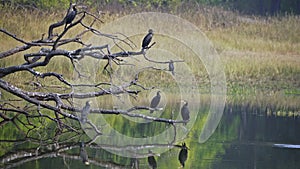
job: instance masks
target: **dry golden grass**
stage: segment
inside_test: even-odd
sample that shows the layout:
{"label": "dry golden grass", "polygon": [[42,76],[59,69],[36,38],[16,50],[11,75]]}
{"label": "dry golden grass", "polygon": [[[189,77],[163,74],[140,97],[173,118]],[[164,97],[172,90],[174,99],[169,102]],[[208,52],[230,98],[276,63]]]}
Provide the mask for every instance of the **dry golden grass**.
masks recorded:
{"label": "dry golden grass", "polygon": [[[233,89],[240,88],[243,92],[251,91],[258,88],[276,90],[287,90],[299,93],[299,78],[300,70],[299,66],[300,58],[300,17],[291,15],[278,17],[261,17],[245,16],[218,8],[203,8],[181,11],[179,9],[173,13],[193,23],[201,29],[213,43],[219,52],[224,65],[228,83],[229,91],[236,93]],[[42,13],[35,11],[19,11],[17,12],[13,9],[1,9],[0,16],[0,27],[5,29],[28,41],[41,38],[43,33],[47,33],[48,26],[52,23],[62,19],[65,13]],[[63,74],[70,79],[73,75],[67,72],[72,72],[72,67],[67,59],[56,58],[46,67],[44,71],[49,71],[55,67],[56,72]],[[1,44],[0,51],[4,51],[16,46],[22,45],[0,33]],[[23,56],[20,54],[0,60],[0,66],[5,67],[11,65],[23,63]],[[127,13],[113,14],[108,13],[102,16],[103,21],[107,22]],[[27,76],[30,77],[29,73],[22,73],[15,76],[9,76],[10,80],[18,80]],[[168,76],[164,76],[166,82],[172,82]],[[69,34],[74,34],[77,30]],[[199,80],[201,75],[199,74]]]}

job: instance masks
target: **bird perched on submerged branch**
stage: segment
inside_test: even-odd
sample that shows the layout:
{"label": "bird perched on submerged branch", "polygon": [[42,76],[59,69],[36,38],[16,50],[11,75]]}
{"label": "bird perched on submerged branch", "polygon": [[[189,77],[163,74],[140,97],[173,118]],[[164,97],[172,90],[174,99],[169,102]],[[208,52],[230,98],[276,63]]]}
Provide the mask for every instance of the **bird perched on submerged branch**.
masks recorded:
{"label": "bird perched on submerged branch", "polygon": [[89,165],[88,155],[84,147],[84,143],[82,142],[81,141],[80,148],[80,156],[82,160],[82,161],[85,165]]}
{"label": "bird perched on submerged branch", "polygon": [[67,26],[67,24],[71,24],[75,17],[76,17],[77,13],[76,5],[72,5],[72,7],[69,11],[65,18],[65,30]]}
{"label": "bird perched on submerged branch", "polygon": [[[158,91],[156,96],[152,98],[150,105],[150,108],[154,108],[153,109],[157,107],[159,103],[161,98],[160,91]],[[153,113],[154,111],[155,110],[150,110],[150,113]]]}
{"label": "bird perched on submerged branch", "polygon": [[152,39],[153,35],[153,31],[154,30],[150,29],[149,28],[148,33],[144,38],[142,42],[142,50],[150,48],[148,46],[150,43]]}
{"label": "bird perched on submerged branch", "polygon": [[[190,118],[190,114],[189,116],[190,113],[188,107],[188,102],[187,101],[183,101],[184,103],[184,104],[181,109],[181,114],[182,118],[184,121],[188,121]],[[185,125],[188,123],[186,122],[183,124]]]}
{"label": "bird perched on submerged branch", "polygon": [[86,101],[86,104],[83,108],[81,112],[81,117],[80,121],[83,123],[81,124],[85,124],[87,121],[87,117],[90,112],[90,105],[91,101]]}
{"label": "bird perched on submerged branch", "polygon": [[179,154],[178,159],[183,168],[184,168],[185,164],[186,159],[187,161],[188,152],[188,148],[185,143],[182,143],[181,149]]}

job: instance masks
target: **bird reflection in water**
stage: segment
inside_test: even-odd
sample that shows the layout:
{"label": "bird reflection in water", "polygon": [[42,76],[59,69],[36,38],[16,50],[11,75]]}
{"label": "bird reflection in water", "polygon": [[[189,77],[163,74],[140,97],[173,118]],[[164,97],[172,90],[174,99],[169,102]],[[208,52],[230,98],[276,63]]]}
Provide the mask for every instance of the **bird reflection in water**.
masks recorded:
{"label": "bird reflection in water", "polygon": [[85,165],[89,165],[88,155],[87,152],[84,147],[85,147],[84,142],[81,142],[80,147],[80,157],[82,160],[82,161]]}
{"label": "bird reflection in water", "polygon": [[149,150],[149,153],[152,155],[148,156],[148,163],[151,168],[152,169],[156,169],[157,167],[157,163],[155,159],[151,150]]}
{"label": "bird reflection in water", "polygon": [[188,148],[185,143],[182,143],[181,149],[179,153],[178,159],[182,167],[183,169],[185,165],[185,163],[186,159],[187,161],[188,153]]}
{"label": "bird reflection in water", "polygon": [[131,161],[131,169],[139,169],[139,160],[136,158],[132,158]]}

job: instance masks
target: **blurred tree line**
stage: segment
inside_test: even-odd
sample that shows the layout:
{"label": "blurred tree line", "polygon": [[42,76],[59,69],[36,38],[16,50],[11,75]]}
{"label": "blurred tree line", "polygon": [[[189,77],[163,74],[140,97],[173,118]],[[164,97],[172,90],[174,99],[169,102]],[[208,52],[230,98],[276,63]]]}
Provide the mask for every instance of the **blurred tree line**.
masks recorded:
{"label": "blurred tree line", "polygon": [[[163,8],[171,9],[184,3],[196,3],[206,5],[215,5],[224,7],[232,10],[236,10],[246,14],[264,15],[268,15],[287,14],[285,13],[294,14],[300,14],[300,0],[77,0],[77,1],[85,4],[94,6],[103,7],[107,5],[122,5],[125,7],[131,7],[154,8]],[[51,9],[57,9],[64,8],[68,7],[70,0],[0,0],[1,4],[10,5],[18,5],[26,7],[36,8]],[[74,3],[76,0],[73,0]]]}
{"label": "blurred tree line", "polygon": [[270,15],[283,14],[287,13],[296,14],[300,14],[300,0],[208,0],[211,1],[219,1],[215,3],[221,4],[225,4],[225,6],[228,6],[239,11],[249,14]]}

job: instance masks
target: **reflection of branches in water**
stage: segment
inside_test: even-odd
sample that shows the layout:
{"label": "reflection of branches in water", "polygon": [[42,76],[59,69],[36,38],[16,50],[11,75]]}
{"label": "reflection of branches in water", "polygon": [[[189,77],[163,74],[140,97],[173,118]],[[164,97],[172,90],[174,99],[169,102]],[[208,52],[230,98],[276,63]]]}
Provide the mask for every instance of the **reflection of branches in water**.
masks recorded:
{"label": "reflection of branches in water", "polygon": [[[2,156],[0,160],[4,164],[6,168],[12,168],[31,161],[45,158],[60,157],[67,159],[81,160],[79,156],[66,153],[65,151],[80,147],[78,143],[77,143],[84,134],[78,122],[77,125],[71,124],[66,118],[61,118],[61,122],[65,128],[59,128],[56,124],[57,120],[47,115],[47,117],[43,118],[41,111],[33,113],[15,114],[16,115],[7,117],[6,123],[12,123],[16,125],[20,133],[24,133],[22,139],[14,140],[5,139],[0,140],[1,143],[13,143],[14,145],[31,144],[35,147],[34,149],[22,150],[12,150],[16,153],[6,153],[6,155]],[[172,141],[167,144],[155,144],[133,145],[123,146],[105,145],[101,144],[97,145],[93,144],[97,138],[102,136],[100,132],[92,139],[86,142],[89,147],[93,149],[103,149],[117,151],[127,151],[132,153],[134,152],[136,158],[144,158],[150,155],[149,153],[141,154],[143,153],[136,153],[136,150],[141,150],[144,152],[148,152],[147,150],[158,148],[172,148],[177,146],[174,145],[176,138],[176,126],[174,124],[181,121],[170,120],[161,118],[152,119],[152,117],[144,116],[140,118],[151,119],[157,121],[165,121],[172,125],[174,130],[174,136]],[[89,157],[89,163],[99,166],[109,166],[117,168],[127,168],[112,162],[105,162]],[[27,111],[31,111],[31,107],[21,107],[11,106],[20,112],[25,110]],[[129,112],[140,109],[140,106],[127,111]],[[23,120],[21,116],[26,119],[26,123],[19,123]],[[86,125],[94,125],[89,121],[87,121]],[[128,116],[135,117],[137,114],[129,114]],[[57,128],[48,128],[51,126],[55,126]],[[94,131],[98,130],[95,125]],[[141,116],[138,113],[136,117]],[[158,154],[150,154],[154,156]],[[13,115],[16,112],[12,111]],[[2,106],[0,109],[4,109]],[[65,127],[69,126],[73,128]],[[26,126],[25,128],[21,126]],[[117,111],[112,113],[119,112]]]}
{"label": "reflection of branches in water", "polygon": [[[65,152],[67,151],[80,148],[79,147],[79,145],[70,145],[64,144],[66,145],[60,145],[60,148],[52,150],[53,151],[40,152],[35,149],[26,150],[22,150],[15,153],[3,156],[2,156],[0,160],[2,164],[4,164],[5,168],[12,168],[17,166],[21,166],[23,164],[33,161],[46,158],[62,157],[64,160],[67,159],[77,160],[81,161],[82,160],[79,155],[79,153],[77,154],[70,154]],[[101,161],[97,159],[90,159],[88,163],[98,166],[112,168],[127,168],[124,166],[116,164],[113,162]],[[47,145],[50,146],[52,145]]]}
{"label": "reflection of branches in water", "polygon": [[[0,140],[1,143],[12,143],[15,145],[25,145],[29,143],[33,145],[36,148],[13,150],[13,153],[7,153],[3,156],[0,159],[1,162],[5,168],[11,168],[22,165],[22,164],[36,160],[57,157],[61,157],[65,160],[66,159],[70,159],[82,161],[79,155],[79,141],[83,135],[83,133],[65,132],[56,132],[54,136],[49,135],[48,138],[37,138],[26,136],[22,139],[16,140]],[[85,146],[91,149],[98,150],[103,149],[124,152],[122,151],[135,152],[135,158],[144,158],[150,155],[154,156],[160,154],[148,153],[147,152],[152,149],[167,148],[179,147],[173,143],[175,143],[176,133],[176,125],[172,124],[175,132],[173,141],[168,144],[154,144],[134,145],[120,146],[100,144],[94,144],[95,140],[102,135],[98,135],[86,142]],[[113,168],[128,168],[128,166],[119,165],[113,162],[102,161],[93,156],[89,156],[89,163],[98,166]],[[74,149],[78,149],[78,154],[73,154],[67,153]],[[136,153],[136,150],[143,150],[144,154],[140,153]],[[74,134],[70,137],[70,133]],[[63,136],[67,134],[69,136]]]}
{"label": "reflection of branches in water", "polygon": [[[7,154],[1,157],[0,160],[2,164],[2,167],[9,168],[17,167],[29,162],[41,159],[61,157],[65,160],[66,159],[78,160],[82,162],[79,153],[79,142],[68,142],[55,144],[55,143],[46,144],[46,142],[40,142],[37,148],[34,148],[23,150],[14,151],[14,153]],[[149,153],[143,154],[136,154],[136,158],[144,158],[148,156],[153,156],[160,155],[150,152],[146,151],[155,148],[168,148],[179,147],[178,145],[172,144],[156,144],[140,145],[120,146],[116,146],[96,144],[92,144],[92,139],[85,145],[90,149],[99,150],[104,148],[110,150],[118,151],[131,150],[144,150]],[[98,166],[112,168],[128,168],[128,166],[120,165],[114,162],[102,161],[93,156],[89,155],[89,163]],[[14,143],[21,143],[30,142],[33,140],[27,139],[26,141],[22,140],[14,141]],[[77,149],[78,154],[72,154],[68,152],[74,152],[73,149],[75,150]],[[0,142],[8,142],[2,140]]]}

